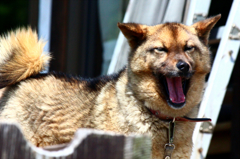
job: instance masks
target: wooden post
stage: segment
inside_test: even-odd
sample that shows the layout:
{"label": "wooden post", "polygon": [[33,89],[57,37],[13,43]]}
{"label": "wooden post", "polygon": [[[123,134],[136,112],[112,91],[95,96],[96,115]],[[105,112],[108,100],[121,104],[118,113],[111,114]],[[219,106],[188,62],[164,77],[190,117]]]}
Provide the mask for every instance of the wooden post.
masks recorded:
{"label": "wooden post", "polygon": [[73,74],[77,74],[84,77],[94,77],[99,76],[101,72],[102,54],[102,47],[99,22],[98,16],[98,0],[69,0],[68,27],[67,47],[67,51],[66,60],[67,58],[66,67],[66,72]]}
{"label": "wooden post", "polygon": [[29,0],[28,13],[28,24],[34,29],[38,29],[38,23],[39,7],[39,0],[33,0],[35,1]]}
{"label": "wooden post", "polygon": [[52,0],[52,9],[51,28],[51,35],[50,42],[51,46],[50,47],[50,51],[54,58],[53,59],[50,64],[50,70],[59,71],[63,71],[63,73],[66,69],[66,53],[67,47],[66,49],[67,43],[67,36],[68,16],[68,0]]}

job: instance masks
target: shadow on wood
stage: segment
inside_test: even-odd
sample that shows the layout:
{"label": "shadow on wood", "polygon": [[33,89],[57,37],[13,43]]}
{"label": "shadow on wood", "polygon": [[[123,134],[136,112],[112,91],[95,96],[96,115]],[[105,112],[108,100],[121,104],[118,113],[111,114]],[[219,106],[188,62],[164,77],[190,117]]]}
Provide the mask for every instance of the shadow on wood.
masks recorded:
{"label": "shadow on wood", "polygon": [[119,134],[108,132],[90,129],[80,129],[75,133],[75,137],[70,143],[66,144],[52,146],[41,148],[35,147],[30,143],[26,141],[21,132],[17,124],[9,123],[0,123],[0,159],[40,159],[51,158],[80,159],[124,159],[130,159],[135,158],[144,159],[151,158],[151,141],[150,137],[144,136],[126,136]]}

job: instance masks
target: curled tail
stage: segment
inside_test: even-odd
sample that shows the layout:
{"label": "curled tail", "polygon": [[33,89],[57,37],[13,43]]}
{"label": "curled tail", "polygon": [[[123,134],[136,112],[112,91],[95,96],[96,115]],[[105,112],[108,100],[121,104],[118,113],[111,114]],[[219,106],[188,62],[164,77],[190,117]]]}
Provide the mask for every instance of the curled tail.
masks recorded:
{"label": "curled tail", "polygon": [[10,85],[25,79],[40,72],[45,69],[48,64],[50,59],[51,59],[50,55],[43,54],[43,48],[45,44],[42,40],[38,40],[37,33],[29,28],[27,29],[19,29],[13,32],[11,32],[4,36],[0,37],[0,88]]}

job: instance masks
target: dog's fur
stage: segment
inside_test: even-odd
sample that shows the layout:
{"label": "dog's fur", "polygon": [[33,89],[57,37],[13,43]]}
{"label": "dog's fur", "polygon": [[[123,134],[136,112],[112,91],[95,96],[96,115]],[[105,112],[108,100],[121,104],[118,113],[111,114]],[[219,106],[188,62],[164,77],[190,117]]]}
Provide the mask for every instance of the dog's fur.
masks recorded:
{"label": "dog's fur", "polygon": [[[167,23],[154,26],[149,26],[132,23],[119,23],[118,26],[127,39],[131,48],[128,60],[128,65],[117,74],[93,79],[84,79],[57,73],[39,74],[48,64],[50,56],[43,53],[44,42],[38,40],[37,34],[30,29],[20,29],[1,37],[0,42],[0,86],[2,88],[2,95],[0,104],[1,110],[0,118],[6,120],[16,121],[20,124],[26,138],[34,144],[38,146],[44,146],[65,143],[69,142],[78,128],[91,128],[112,131],[127,134],[135,133],[142,134],[149,134],[152,138],[152,158],[163,158],[164,150],[164,146],[168,141],[167,136],[168,122],[161,120],[150,112],[150,109],[158,111],[167,116],[176,117],[182,116],[195,117],[197,113],[196,105],[200,102],[204,86],[206,74],[210,72],[210,55],[207,44],[210,31],[215,24],[220,19],[220,15],[213,17],[196,23],[191,26],[187,26],[177,23]],[[190,157],[192,148],[192,135],[195,124],[188,122],[177,122],[175,130],[174,139],[175,149],[172,155],[173,158],[181,158],[185,159]],[[178,95],[182,88],[175,88],[177,98],[170,101],[162,82],[166,77],[171,80],[174,86],[174,79],[178,79],[189,81],[184,95]],[[180,61],[187,65],[188,69],[182,70],[177,66]]]}

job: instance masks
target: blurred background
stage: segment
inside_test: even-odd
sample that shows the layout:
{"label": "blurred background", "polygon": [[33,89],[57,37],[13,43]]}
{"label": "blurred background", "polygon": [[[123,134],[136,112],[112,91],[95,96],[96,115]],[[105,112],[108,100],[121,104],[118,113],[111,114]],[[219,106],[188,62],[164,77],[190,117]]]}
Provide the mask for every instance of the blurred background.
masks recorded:
{"label": "blurred background", "polygon": [[[38,31],[39,36],[49,41],[44,51],[50,51],[53,57],[50,65],[49,70],[59,71],[79,75],[83,77],[95,77],[109,73],[109,65],[111,62],[119,34],[119,30],[117,27],[117,22],[123,22],[126,11],[128,11],[129,0],[0,0],[0,18],[1,22],[0,29],[1,36],[8,31],[18,28],[30,26]],[[231,158],[240,158],[240,107],[239,109],[240,101],[240,59],[238,58],[235,65],[226,93],[221,109],[217,124],[214,130],[213,135],[207,157],[208,159]],[[162,16],[153,21],[147,21],[149,17],[145,17],[145,21],[141,21],[141,17],[136,17],[141,23],[152,25],[168,21],[182,22],[187,23],[185,18],[187,13],[189,0],[174,1],[168,0],[159,0],[160,5],[154,6],[160,9],[156,9]],[[233,0],[212,0],[209,7],[209,11],[207,16],[213,16],[221,13],[222,17],[216,26],[211,35],[209,43],[214,59],[220,40],[216,35],[221,28],[226,22]],[[143,14],[148,14],[151,8],[147,9],[140,5],[140,0],[138,5],[131,12],[132,14],[135,10],[138,15]],[[171,9],[170,2],[174,2],[178,5],[178,9],[174,10]],[[170,13],[174,11],[180,13],[174,16]],[[123,58],[123,62],[120,66],[126,63],[126,59]],[[148,3],[151,1],[145,0],[141,3]],[[122,58],[119,54],[118,60]],[[116,69],[111,72],[116,72]]]}

